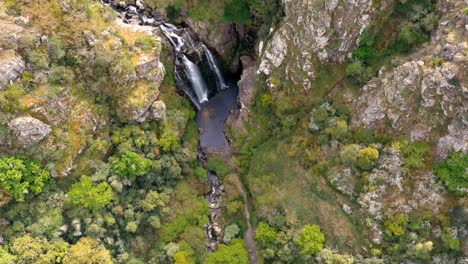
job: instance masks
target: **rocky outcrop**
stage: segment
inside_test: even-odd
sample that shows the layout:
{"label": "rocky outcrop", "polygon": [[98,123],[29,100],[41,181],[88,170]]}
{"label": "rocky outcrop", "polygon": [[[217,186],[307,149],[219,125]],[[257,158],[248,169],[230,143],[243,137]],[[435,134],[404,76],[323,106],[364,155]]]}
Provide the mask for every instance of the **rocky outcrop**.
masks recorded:
{"label": "rocky outcrop", "polygon": [[25,63],[22,58],[22,57],[12,50],[8,50],[6,51],[0,52],[0,91],[4,90],[6,85],[20,78],[25,70]]}
{"label": "rocky outcrop", "polygon": [[440,139],[438,150],[440,157],[444,157],[452,149],[468,151],[466,130],[468,122],[468,91],[465,80],[468,57],[466,57],[468,46],[465,35],[465,19],[460,7],[464,1],[443,1],[438,5],[439,11],[443,14],[440,20],[438,29],[427,47],[414,54],[408,59],[400,59],[399,66],[392,68],[381,68],[379,75],[362,88],[362,93],[353,103],[353,125],[384,129],[389,122],[393,130],[405,135],[414,140],[435,140],[444,135],[439,132],[444,131],[448,123],[448,134]]}
{"label": "rocky outcrop", "polygon": [[156,101],[152,104],[151,109],[151,116],[154,120],[159,122],[165,120],[166,116],[166,106],[164,102],[162,101]]}
{"label": "rocky outcrop", "polygon": [[286,15],[280,27],[274,31],[272,38],[268,43],[259,42],[259,52],[262,56],[258,73],[275,76],[279,79],[285,79],[291,81],[296,85],[308,91],[311,87],[310,80],[315,78],[314,67],[314,62],[317,58],[320,62],[343,62],[350,51],[356,45],[360,35],[370,23],[378,10],[384,12],[391,7],[393,1],[385,1],[378,7],[370,0],[354,0],[350,1],[340,0],[325,1],[305,0],[296,1],[292,0],[282,0]]}
{"label": "rocky outcrop", "polygon": [[236,28],[236,24],[226,23],[215,23],[204,21],[196,21],[187,17],[184,21],[189,27],[207,46],[216,51],[226,69],[234,73],[239,69],[239,58],[237,52],[237,48],[240,43],[240,38],[242,37]]}
{"label": "rocky outcrop", "polygon": [[241,59],[243,69],[242,73],[241,78],[238,83],[239,90],[238,101],[240,108],[236,113],[232,113],[226,122],[236,130],[243,129],[244,125],[248,118],[253,97],[255,93],[255,60],[247,56],[242,56]]}
{"label": "rocky outcrop", "polygon": [[17,143],[23,147],[26,147],[37,143],[46,138],[48,134],[52,131],[49,125],[46,124],[37,119],[30,117],[21,117],[11,120],[8,126],[12,129]]}

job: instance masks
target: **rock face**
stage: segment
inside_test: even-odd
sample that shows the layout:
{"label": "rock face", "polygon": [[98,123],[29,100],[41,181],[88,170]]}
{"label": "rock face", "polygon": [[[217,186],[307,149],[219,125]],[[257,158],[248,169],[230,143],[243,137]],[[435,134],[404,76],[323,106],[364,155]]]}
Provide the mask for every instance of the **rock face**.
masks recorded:
{"label": "rock face", "polygon": [[159,122],[165,120],[166,116],[166,106],[164,102],[162,101],[156,101],[152,104],[151,109],[151,113],[152,117],[154,120]]}
{"label": "rock face", "polygon": [[12,129],[18,143],[24,147],[32,145],[39,142],[45,138],[51,131],[51,127],[37,119],[30,117],[20,117],[10,121],[9,126]]}
{"label": "rock face", "polygon": [[239,68],[239,58],[236,51],[242,37],[234,24],[224,23],[214,23],[203,21],[195,21],[189,18],[184,19],[184,21],[197,36],[220,56],[222,62],[230,72],[236,72]]}
{"label": "rock face", "polygon": [[238,83],[239,91],[238,100],[240,108],[238,112],[230,115],[227,122],[231,126],[236,129],[242,129],[245,123],[248,118],[249,113],[255,91],[255,62],[252,58],[244,55],[241,59],[243,70],[241,77]]}
{"label": "rock face", "polygon": [[[465,36],[465,19],[458,7],[463,5],[463,1],[442,1],[438,7],[442,15],[438,28],[429,45],[409,58],[400,62],[399,66],[392,68],[381,68],[379,75],[362,88],[362,93],[353,104],[353,125],[358,126],[363,126],[375,128],[385,128],[389,121],[394,130],[409,137],[413,140],[436,140],[441,136],[439,131],[446,128],[448,123],[448,134],[439,140],[439,156],[444,158],[451,149],[468,151],[467,131],[468,123],[468,90],[464,79],[468,60],[467,55],[468,43]],[[442,58],[443,62],[439,64],[433,63],[436,58]]]}
{"label": "rock face", "polygon": [[310,89],[310,79],[315,78],[313,62],[317,59],[321,62],[343,62],[351,48],[356,45],[360,35],[369,24],[377,10],[384,11],[392,5],[387,1],[382,1],[381,7],[375,8],[372,0],[353,0],[349,1],[343,0],[320,1],[310,0],[283,0],[286,15],[280,27],[275,31],[273,36],[269,42],[265,44],[261,42],[258,48],[261,55],[261,62],[257,73],[263,73],[270,76],[274,71],[278,71],[278,79],[282,76],[307,90]]}
{"label": "rock face", "polygon": [[13,81],[14,81],[21,77],[23,72],[25,71],[25,63],[22,58],[18,54],[11,50],[6,50],[8,51],[0,52],[0,91],[4,90],[6,85]]}

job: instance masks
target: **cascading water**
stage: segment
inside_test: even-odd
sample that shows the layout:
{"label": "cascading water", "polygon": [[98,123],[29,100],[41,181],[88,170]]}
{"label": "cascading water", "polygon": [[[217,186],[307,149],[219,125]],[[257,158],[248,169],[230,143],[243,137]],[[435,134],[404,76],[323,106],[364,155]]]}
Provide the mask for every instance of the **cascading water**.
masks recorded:
{"label": "cascading water", "polygon": [[[185,92],[199,111],[197,115],[197,123],[200,129],[200,161],[204,160],[204,154],[227,153],[229,148],[227,140],[224,134],[224,124],[230,112],[234,109],[238,109],[237,102],[237,86],[230,84],[229,89],[225,82],[219,67],[213,54],[202,42],[194,41],[190,31],[161,21],[157,21],[154,17],[144,15],[144,5],[141,0],[137,0],[135,6],[120,2],[116,4],[110,0],[101,0],[102,3],[117,10],[125,23],[129,23],[159,27],[170,42],[173,48],[176,61],[174,74],[177,86]],[[222,232],[220,224],[220,215],[222,211],[222,198],[224,191],[223,185],[214,173],[208,172],[210,191],[207,196],[210,210],[209,223],[205,225],[209,244],[208,251],[216,251]],[[208,85],[199,67],[195,61],[201,64],[202,60],[202,52],[204,53],[211,72],[206,73],[208,78],[216,80],[216,85]],[[210,90],[214,96],[209,100]]]}
{"label": "cascading water", "polygon": [[182,60],[187,78],[189,79],[192,85],[194,91],[198,99],[199,103],[203,103],[208,101],[208,90],[203,77],[198,66],[190,61],[185,55],[182,55]]}
{"label": "cascading water", "polygon": [[205,46],[207,45],[202,44],[204,51],[205,54],[208,60],[208,62],[212,71],[215,73],[218,90],[219,91],[226,89],[228,87],[225,83],[223,76],[216,61],[214,56],[210,50]]}

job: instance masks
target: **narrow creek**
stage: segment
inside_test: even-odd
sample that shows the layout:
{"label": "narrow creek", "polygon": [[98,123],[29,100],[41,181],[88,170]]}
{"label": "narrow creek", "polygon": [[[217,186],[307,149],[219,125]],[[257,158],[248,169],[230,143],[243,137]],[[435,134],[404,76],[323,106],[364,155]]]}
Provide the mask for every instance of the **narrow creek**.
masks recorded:
{"label": "narrow creek", "polygon": [[[105,5],[110,6],[119,12],[119,15],[125,23],[139,25],[151,26],[160,29],[171,44],[174,56],[174,74],[178,88],[184,91],[198,110],[196,118],[200,133],[199,140],[199,161],[202,166],[208,157],[214,155],[221,155],[228,161],[230,154],[230,147],[224,131],[225,123],[231,112],[240,109],[237,101],[238,93],[237,80],[225,78],[217,62],[216,57],[204,43],[200,41],[190,29],[176,26],[145,15],[142,1],[137,0],[135,6],[131,5],[124,6],[109,0],[100,0]],[[205,226],[207,235],[207,250],[212,252],[216,250],[222,239],[223,230],[220,222],[223,203],[224,187],[214,172],[208,172],[208,184],[210,191],[206,196],[210,210],[209,221]],[[246,201],[245,214],[248,227],[245,237],[250,256],[250,263],[258,263],[253,230],[250,224],[250,216],[248,205],[247,195],[243,186],[238,186]]]}

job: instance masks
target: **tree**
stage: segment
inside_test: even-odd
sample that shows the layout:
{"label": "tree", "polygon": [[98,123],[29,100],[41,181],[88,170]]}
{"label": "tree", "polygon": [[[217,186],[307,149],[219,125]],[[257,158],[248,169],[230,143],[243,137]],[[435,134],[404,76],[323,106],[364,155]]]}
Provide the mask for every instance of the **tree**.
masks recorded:
{"label": "tree", "polygon": [[194,264],[195,262],[192,258],[190,254],[188,252],[184,251],[178,251],[174,256],[175,264]]}
{"label": "tree", "polygon": [[227,166],[225,161],[222,157],[218,156],[210,159],[209,160],[207,164],[208,169],[209,171],[213,171],[216,175],[222,179],[225,176],[229,173],[229,169]]}
{"label": "tree", "polygon": [[217,251],[213,253],[208,255],[205,264],[249,264],[249,255],[244,241],[240,239],[234,239],[230,245],[220,245]]}
{"label": "tree", "polygon": [[159,193],[154,191],[150,191],[142,202],[142,207],[144,211],[148,212],[160,207],[164,207],[166,202],[168,202],[169,198],[165,193],[164,195],[164,193],[160,195]]}
{"label": "tree", "polygon": [[57,241],[50,243],[44,238],[34,238],[28,235],[23,235],[25,236],[18,237],[14,239],[11,246],[11,250],[17,257],[18,263],[35,263],[39,264],[60,263],[63,258],[66,254],[68,249],[68,243],[61,241]]}
{"label": "tree", "polygon": [[16,263],[17,259],[17,256],[13,255],[12,255],[5,249],[0,246],[0,263],[11,264]]}
{"label": "tree", "polygon": [[139,176],[142,176],[149,173],[152,164],[151,160],[145,158],[133,152],[126,152],[120,159],[116,160],[113,164],[113,169],[119,176],[126,177],[133,181]]}
{"label": "tree", "polygon": [[295,239],[296,244],[302,249],[302,253],[308,255],[314,255],[321,251],[323,247],[325,241],[325,237],[321,230],[320,226],[316,225],[306,225],[302,228],[300,236]]}
{"label": "tree", "polygon": [[68,194],[68,196],[72,204],[82,206],[93,211],[102,209],[106,205],[110,204],[113,196],[113,192],[111,187],[109,187],[107,183],[101,183],[97,185],[94,184],[91,177],[87,176],[82,176],[79,182],[73,184]]}
{"label": "tree", "polygon": [[350,264],[354,263],[354,260],[352,256],[340,254],[332,250],[328,249],[324,249],[318,253],[316,257],[317,262],[321,264]]}
{"label": "tree", "polygon": [[273,244],[275,242],[277,235],[277,231],[275,228],[264,222],[260,222],[257,228],[256,233],[256,240],[265,245]]}
{"label": "tree", "polygon": [[435,166],[434,170],[434,174],[438,176],[442,181],[448,190],[455,193],[459,195],[465,195],[468,191],[468,155],[461,152],[455,152],[451,153],[447,159],[440,162]]}
{"label": "tree", "polygon": [[240,230],[238,226],[235,224],[231,224],[225,228],[224,236],[223,240],[224,242],[229,244],[234,237],[236,237]]}
{"label": "tree", "polygon": [[76,244],[71,246],[68,254],[64,257],[63,262],[65,264],[112,264],[112,258],[110,252],[101,245],[95,240],[91,238],[85,237],[79,240]]}
{"label": "tree", "polygon": [[375,165],[379,157],[379,154],[378,150],[372,147],[367,147],[359,151],[358,156],[357,163],[358,167],[362,169],[363,170],[371,170]]}
{"label": "tree", "polygon": [[342,163],[348,166],[353,166],[356,164],[357,160],[357,155],[359,151],[359,145],[355,144],[350,144],[343,147],[340,152],[340,158]]}
{"label": "tree", "polygon": [[50,180],[50,175],[48,171],[41,169],[39,165],[35,162],[24,159],[12,157],[4,157],[0,159],[0,188],[4,189],[18,202],[23,202],[26,196],[30,191],[36,194],[42,193],[44,185]]}

